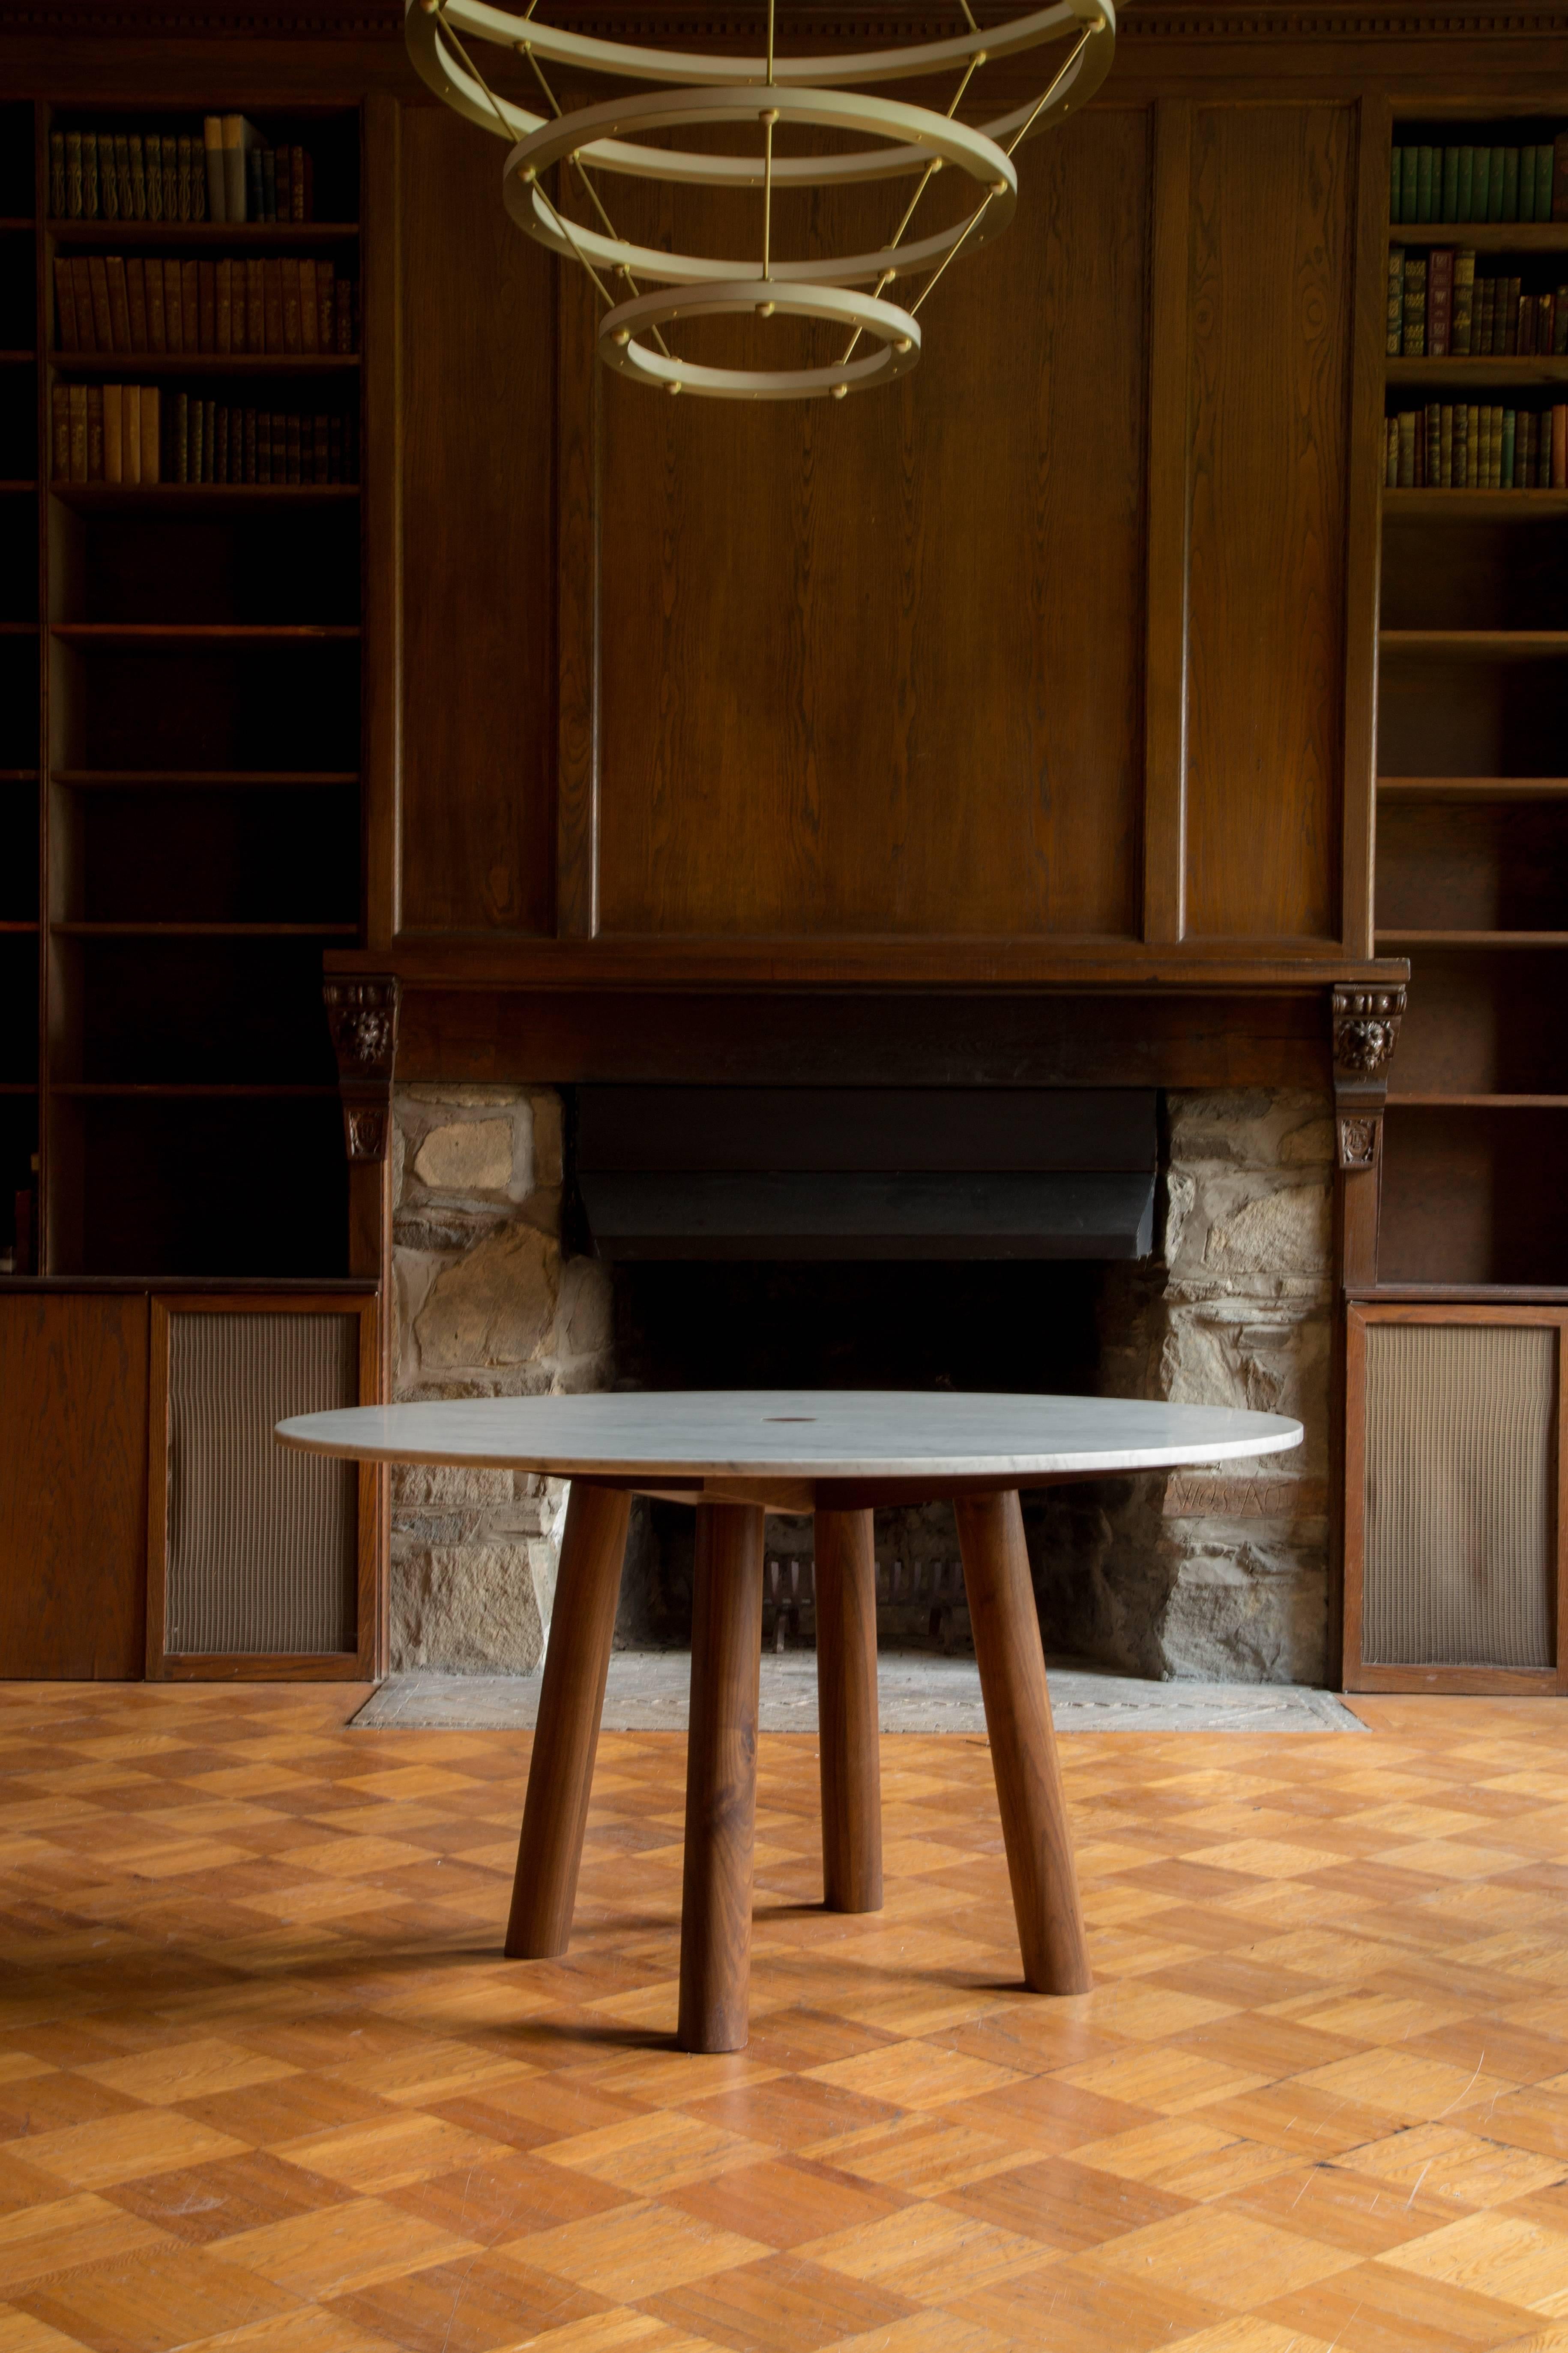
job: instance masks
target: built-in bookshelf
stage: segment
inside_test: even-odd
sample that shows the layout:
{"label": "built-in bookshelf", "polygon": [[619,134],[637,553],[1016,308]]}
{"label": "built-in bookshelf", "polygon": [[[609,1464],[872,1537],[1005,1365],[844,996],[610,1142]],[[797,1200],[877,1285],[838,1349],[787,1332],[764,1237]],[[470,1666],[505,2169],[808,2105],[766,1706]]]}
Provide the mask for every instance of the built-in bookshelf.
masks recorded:
{"label": "built-in bookshelf", "polygon": [[[1397,123],[1390,230],[1379,681],[1376,947],[1411,959],[1410,1005],[1394,1066],[1384,1132],[1379,1273],[1383,1282],[1502,1286],[1568,1283],[1568,1239],[1560,1210],[1568,1176],[1568,1042],[1559,1013],[1568,973],[1568,145],[1564,121],[1520,116],[1482,121]],[[1426,196],[1409,192],[1407,158],[1426,153]],[[1482,215],[1475,189],[1491,190]]]}
{"label": "built-in bookshelf", "polygon": [[335,1068],[321,1003],[322,950],[360,937],[360,141],[357,113],[343,110],[247,119],[247,136],[304,183],[308,216],[216,220],[182,212],[181,180],[165,166],[160,216],[60,205],[65,146],[173,152],[189,170],[184,206],[203,168],[203,114],[5,109],[0,173],[24,155],[26,184],[0,188],[0,806],[23,856],[0,861],[0,1250],[11,1198],[40,1158],[39,1271],[59,1275],[332,1277],[346,1271],[346,1181]]}

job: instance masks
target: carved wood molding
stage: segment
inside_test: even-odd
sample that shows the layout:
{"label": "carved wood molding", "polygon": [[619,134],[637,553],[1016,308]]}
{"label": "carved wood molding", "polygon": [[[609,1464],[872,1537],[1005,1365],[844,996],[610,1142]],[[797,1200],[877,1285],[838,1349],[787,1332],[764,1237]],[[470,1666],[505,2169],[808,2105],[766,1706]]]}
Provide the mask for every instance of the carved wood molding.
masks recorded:
{"label": "carved wood molding", "polygon": [[1381,1156],[1383,1116],[1386,1100],[1388,1066],[1396,1047],[1408,996],[1405,986],[1376,987],[1337,986],[1331,990],[1331,1008],[1337,1157],[1341,1171],[1363,1172],[1377,1168]]}
{"label": "carved wood molding", "polygon": [[[1220,5],[1141,6],[1129,0],[1118,16],[1118,40],[1365,40],[1542,38],[1568,37],[1568,9],[1554,5],[1492,12],[1473,5],[1372,8],[1334,0],[1317,7]],[[314,0],[304,5],[224,5],[222,0],[195,5],[136,6],[124,0],[70,0],[63,5],[31,0],[31,5],[0,5],[0,33],[51,37],[213,37],[354,40],[402,38],[403,10],[398,0]],[[868,0],[858,9],[805,5],[789,8],[788,18],[818,38],[844,41],[936,38],[952,30],[952,12],[915,12]],[[600,9],[577,20],[584,32],[615,34],[658,25],[661,37],[749,42],[755,37],[755,15],[696,10],[653,2],[642,8]]]}
{"label": "carved wood molding", "polygon": [[323,999],[338,1067],[343,1114],[345,1147],[349,1161],[384,1161],[389,1150],[392,1085],[395,1059],[400,984],[395,975],[378,975],[354,978],[328,978],[323,985]]}

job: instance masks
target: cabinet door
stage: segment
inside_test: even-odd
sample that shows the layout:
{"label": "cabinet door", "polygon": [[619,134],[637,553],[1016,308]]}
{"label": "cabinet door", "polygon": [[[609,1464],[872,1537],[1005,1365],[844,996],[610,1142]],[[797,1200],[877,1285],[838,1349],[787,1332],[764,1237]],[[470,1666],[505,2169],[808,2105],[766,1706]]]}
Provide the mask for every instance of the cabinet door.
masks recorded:
{"label": "cabinet door", "polygon": [[49,1679],[137,1679],[142,1674],[145,1619],[148,1307],[145,1296],[15,1293],[0,1295],[0,1677]]}

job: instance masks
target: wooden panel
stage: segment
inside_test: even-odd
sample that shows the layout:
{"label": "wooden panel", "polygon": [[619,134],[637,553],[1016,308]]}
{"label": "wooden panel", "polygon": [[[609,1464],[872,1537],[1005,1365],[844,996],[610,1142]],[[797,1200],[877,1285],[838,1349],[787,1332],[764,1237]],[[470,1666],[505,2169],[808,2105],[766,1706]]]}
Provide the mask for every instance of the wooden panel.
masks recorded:
{"label": "wooden panel", "polygon": [[1194,134],[1192,290],[1193,408],[1188,712],[1188,934],[1331,938],[1336,933],[1343,737],[1345,557],[1356,116],[1349,107],[1292,105],[1199,110]]}
{"label": "wooden panel", "polygon": [[142,1670],[145,1588],[148,1309],[143,1296],[0,1295],[0,1676],[81,1679],[140,1677]]}
{"label": "wooden panel", "polygon": [[[1084,117],[1030,152],[1025,200],[1005,238],[951,273],[931,305],[927,354],[902,388],[842,404],[770,408],[658,399],[615,378],[601,385],[603,561],[600,571],[600,921],[605,932],[1136,934],[1141,915],[1148,115],[1117,109]],[[879,233],[887,192],[859,199],[861,233]]]}
{"label": "wooden panel", "polygon": [[554,841],[552,468],[554,266],[547,256],[513,227],[500,206],[500,144],[438,107],[407,111],[403,125],[403,706],[402,921],[405,929],[549,930],[552,919]]}

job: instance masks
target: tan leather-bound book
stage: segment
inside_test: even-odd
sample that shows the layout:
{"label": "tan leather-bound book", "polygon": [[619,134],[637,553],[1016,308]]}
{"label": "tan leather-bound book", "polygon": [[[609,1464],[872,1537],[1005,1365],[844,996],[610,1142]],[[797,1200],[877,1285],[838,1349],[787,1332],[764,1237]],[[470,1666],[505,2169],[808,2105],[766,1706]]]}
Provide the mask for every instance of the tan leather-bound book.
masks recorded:
{"label": "tan leather-bound book", "polygon": [[126,385],[122,390],[121,438],[122,445],[122,474],[127,485],[138,485],[141,480],[142,405],[144,397],[143,388],[138,385]]}
{"label": "tan leather-bound book", "polygon": [[332,353],[336,347],[336,329],[334,294],[334,273],[331,263],[319,262],[315,269],[318,319],[317,346],[321,353]]}
{"label": "tan leather-bound book", "polygon": [[233,319],[232,288],[233,266],[229,259],[222,259],[215,266],[215,351],[226,353],[233,350],[232,326]]}
{"label": "tan leather-bound book", "polygon": [[122,386],[107,383],[102,388],[103,419],[103,478],[107,483],[120,484],[122,480]]}
{"label": "tan leather-bound book", "polygon": [[289,258],[280,264],[282,348],[286,353],[298,354],[301,349],[300,271],[297,264]]}
{"label": "tan leather-bound book", "polygon": [[317,287],[318,266],[311,259],[301,259],[298,264],[300,334],[300,348],[304,353],[312,353],[319,350],[319,318]]}
{"label": "tan leather-bound book", "polygon": [[[166,349],[173,353],[182,353],[187,347],[184,336],[183,285],[180,265],[176,259],[167,259],[163,264]],[[195,340],[193,335],[190,347],[194,349]]]}
{"label": "tan leather-bound book", "polygon": [[161,392],[158,386],[142,386],[141,390],[141,479],[143,485],[157,484],[162,479],[161,456]]}
{"label": "tan leather-bound book", "polygon": [[105,260],[111,335],[111,348],[117,351],[128,351],[132,347],[129,311],[127,281],[124,259],[119,256],[110,256]]}
{"label": "tan leather-bound book", "polygon": [[217,348],[216,315],[216,266],[213,261],[203,259],[197,263],[198,290],[199,349],[205,353],[215,353]]}
{"label": "tan leather-bound book", "polygon": [[263,347],[268,353],[281,353],[284,349],[282,267],[279,259],[269,258],[262,260],[265,325]]}
{"label": "tan leather-bound book", "polygon": [[57,256],[54,266],[56,302],[56,348],[62,351],[74,352],[79,348],[78,333],[75,291],[68,257]]}
{"label": "tan leather-bound book", "polygon": [[86,256],[74,256],[70,262],[70,274],[75,294],[79,347],[82,352],[92,352],[98,349],[89,264]]}
{"label": "tan leather-bound book", "polygon": [[143,261],[138,255],[126,259],[125,269],[131,347],[133,351],[145,352],[149,347],[145,274]]}
{"label": "tan leather-bound book", "polygon": [[104,480],[104,406],[102,386],[95,385],[87,388],[87,480],[90,481]]}
{"label": "tan leather-bound book", "polygon": [[167,349],[165,317],[164,278],[162,261],[153,258],[145,263],[144,272],[147,325],[147,347],[151,352],[163,353]]}

